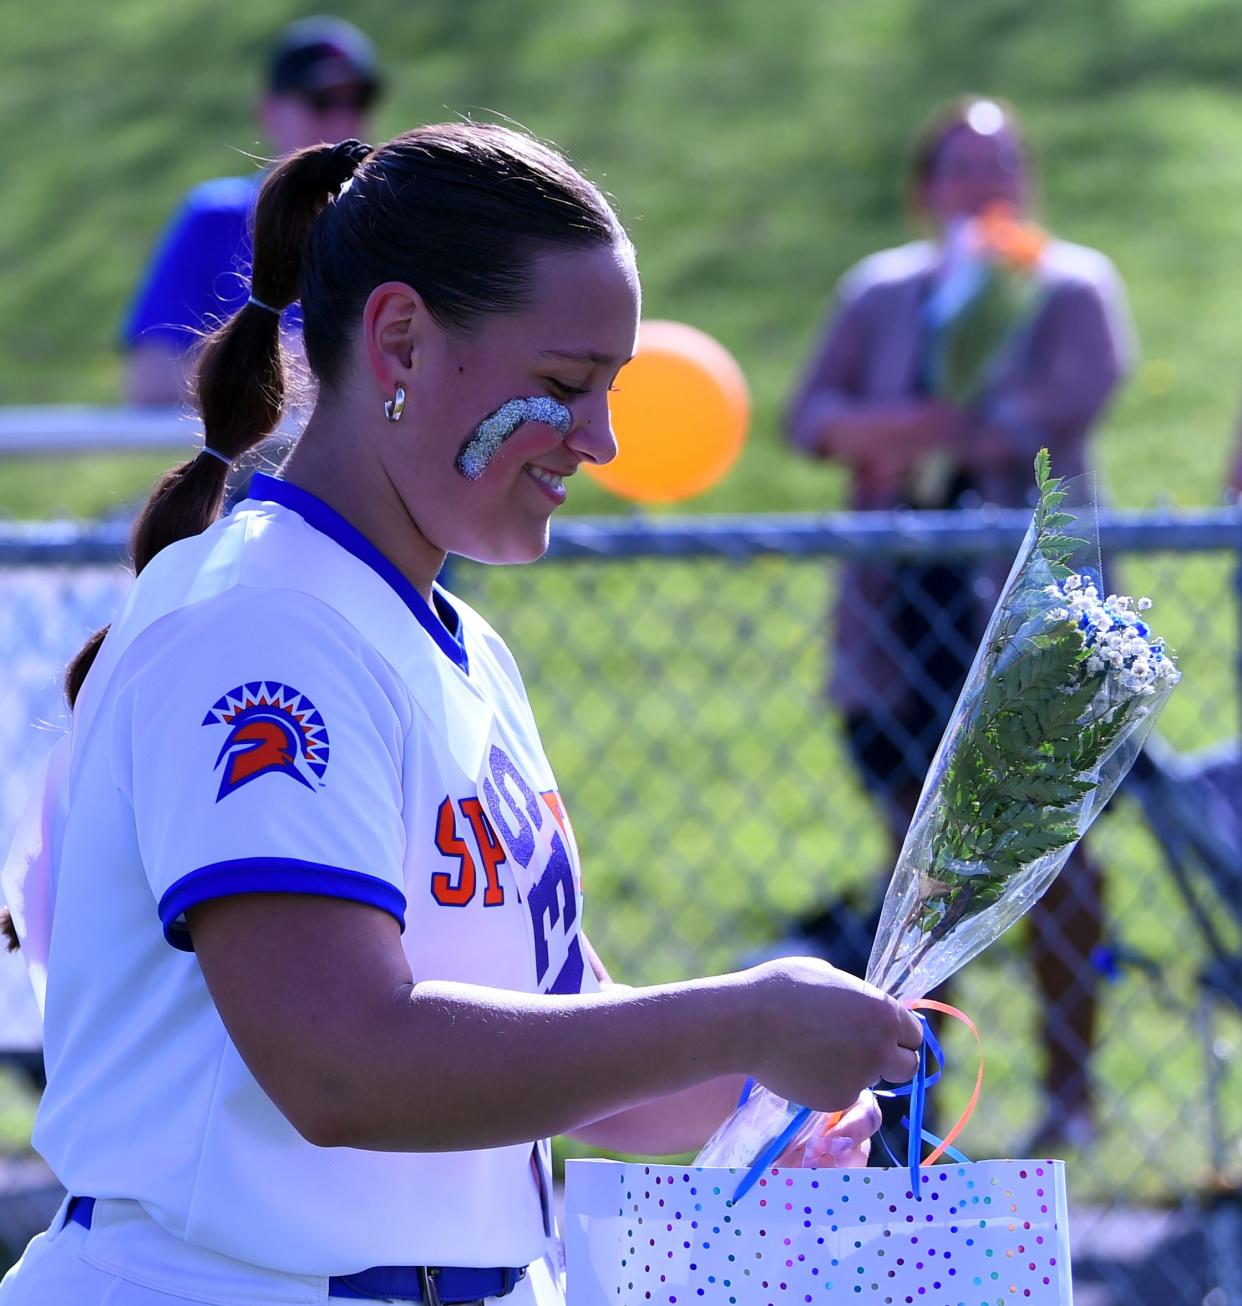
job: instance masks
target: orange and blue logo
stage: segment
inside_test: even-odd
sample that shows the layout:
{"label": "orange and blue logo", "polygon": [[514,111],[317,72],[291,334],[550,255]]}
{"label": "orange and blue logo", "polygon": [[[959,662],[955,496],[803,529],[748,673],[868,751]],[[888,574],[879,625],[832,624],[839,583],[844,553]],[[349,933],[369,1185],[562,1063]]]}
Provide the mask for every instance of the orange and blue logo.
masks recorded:
{"label": "orange and blue logo", "polygon": [[205,726],[225,725],[230,728],[213,768],[222,772],[217,801],[262,775],[276,771],[285,774],[314,791],[321,787],[329,756],[329,740],[326,725],[314,704],[300,691],[279,682],[254,681],[235,687],[215,702],[201,723]]}

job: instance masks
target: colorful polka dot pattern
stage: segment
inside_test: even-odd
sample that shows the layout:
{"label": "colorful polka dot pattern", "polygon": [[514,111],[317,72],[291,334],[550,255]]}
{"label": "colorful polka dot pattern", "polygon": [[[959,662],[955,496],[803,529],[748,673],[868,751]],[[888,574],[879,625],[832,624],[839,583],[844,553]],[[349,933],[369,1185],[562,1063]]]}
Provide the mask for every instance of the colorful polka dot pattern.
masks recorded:
{"label": "colorful polka dot pattern", "polygon": [[949,1164],[928,1169],[921,1201],[912,1196],[907,1172],[895,1169],[823,1170],[769,1170],[736,1206],[729,1200],[741,1173],[737,1171],[591,1161],[566,1163],[566,1233],[569,1302],[574,1306],[791,1306],[855,1301],[874,1306],[1052,1306],[1071,1302],[1064,1174],[1061,1162],[1038,1160]]}

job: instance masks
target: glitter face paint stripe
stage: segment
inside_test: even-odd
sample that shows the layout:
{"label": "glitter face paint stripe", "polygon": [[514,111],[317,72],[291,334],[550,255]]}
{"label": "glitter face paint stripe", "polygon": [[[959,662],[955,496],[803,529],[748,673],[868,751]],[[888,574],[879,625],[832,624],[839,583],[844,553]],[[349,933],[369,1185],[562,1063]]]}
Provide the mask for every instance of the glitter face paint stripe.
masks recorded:
{"label": "glitter face paint stripe", "polygon": [[572,414],[566,406],[549,396],[510,399],[481,422],[462,446],[455,463],[457,471],[468,480],[478,480],[484,473],[500,447],[519,427],[528,422],[536,422],[552,427],[564,438],[572,424]]}

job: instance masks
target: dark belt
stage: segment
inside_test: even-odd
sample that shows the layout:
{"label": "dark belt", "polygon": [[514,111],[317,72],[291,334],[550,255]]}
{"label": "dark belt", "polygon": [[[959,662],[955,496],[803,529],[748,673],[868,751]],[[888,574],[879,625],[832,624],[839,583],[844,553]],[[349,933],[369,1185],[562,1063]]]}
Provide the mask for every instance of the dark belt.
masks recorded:
{"label": "dark belt", "polygon": [[[331,1277],[328,1281],[329,1297],[359,1300],[397,1300],[423,1303],[427,1306],[460,1306],[510,1294],[525,1276],[526,1268],[422,1267],[374,1267],[351,1275]],[[90,1229],[96,1200],[90,1197],[74,1197],[69,1202],[68,1219]]]}

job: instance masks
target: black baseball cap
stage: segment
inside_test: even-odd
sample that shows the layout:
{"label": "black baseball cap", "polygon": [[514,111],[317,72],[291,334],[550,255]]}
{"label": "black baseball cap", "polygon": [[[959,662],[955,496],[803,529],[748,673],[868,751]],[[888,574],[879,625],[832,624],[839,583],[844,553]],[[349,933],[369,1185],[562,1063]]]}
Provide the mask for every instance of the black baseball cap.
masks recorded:
{"label": "black baseball cap", "polygon": [[268,77],[268,89],[275,94],[310,92],[345,85],[363,85],[376,94],[382,86],[374,45],[368,37],[351,23],[335,17],[317,16],[296,21],[283,29],[272,52]]}

